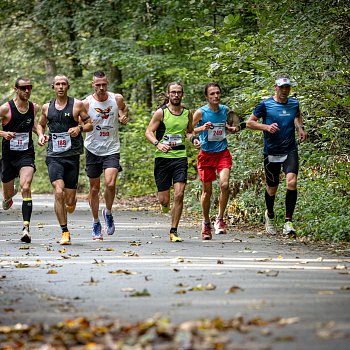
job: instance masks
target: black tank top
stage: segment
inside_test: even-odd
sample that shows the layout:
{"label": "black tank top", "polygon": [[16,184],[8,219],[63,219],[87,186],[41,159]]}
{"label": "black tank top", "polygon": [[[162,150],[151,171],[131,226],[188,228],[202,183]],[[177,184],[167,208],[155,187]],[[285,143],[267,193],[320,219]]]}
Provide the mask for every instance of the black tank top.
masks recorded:
{"label": "black tank top", "polygon": [[[27,151],[34,152],[34,149],[32,137],[32,130],[34,123],[34,106],[32,102],[28,101],[28,109],[25,113],[21,113],[17,108],[13,100],[9,100],[8,103],[10,108],[11,114],[11,118],[9,122],[5,125],[3,123],[3,131],[21,133],[29,133],[29,142]],[[10,150],[10,141],[3,138],[2,145],[2,150],[3,154],[8,152],[22,154],[23,151],[16,151]]]}
{"label": "black tank top", "polygon": [[76,137],[71,137],[71,147],[69,150],[62,152],[54,152],[53,150],[52,133],[60,133],[67,132],[71,127],[75,127],[79,124],[74,119],[73,114],[74,98],[68,96],[68,100],[66,106],[61,110],[57,110],[55,106],[55,100],[51,100],[49,104],[48,113],[49,140],[48,142],[47,155],[57,157],[64,157],[69,156],[78,155],[83,153],[83,139],[81,133]]}

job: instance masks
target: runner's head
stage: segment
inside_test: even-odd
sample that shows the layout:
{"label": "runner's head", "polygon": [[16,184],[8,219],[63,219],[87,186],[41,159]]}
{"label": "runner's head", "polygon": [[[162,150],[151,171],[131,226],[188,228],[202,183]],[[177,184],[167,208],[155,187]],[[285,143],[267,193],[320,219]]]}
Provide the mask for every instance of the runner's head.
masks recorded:
{"label": "runner's head", "polygon": [[181,103],[181,102],[183,95],[183,87],[181,83],[177,82],[172,82],[167,85],[166,94],[168,101],[169,102],[175,106],[179,106]]}
{"label": "runner's head", "polygon": [[20,77],[16,79],[15,86],[15,91],[18,98],[25,101],[28,100],[31,94],[32,86],[30,82],[30,79],[22,77]]}
{"label": "runner's head", "polygon": [[108,80],[106,74],[102,71],[96,71],[93,75],[92,86],[94,91],[94,95],[99,101],[103,101],[107,99],[108,93],[107,95],[108,87]]}

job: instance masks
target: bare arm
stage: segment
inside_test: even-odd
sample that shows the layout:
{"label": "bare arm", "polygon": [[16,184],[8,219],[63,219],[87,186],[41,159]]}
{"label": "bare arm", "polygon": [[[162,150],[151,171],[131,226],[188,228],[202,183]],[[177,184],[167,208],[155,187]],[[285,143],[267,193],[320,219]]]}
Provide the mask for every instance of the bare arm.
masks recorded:
{"label": "bare arm", "polygon": [[296,130],[297,129],[299,141],[302,142],[306,140],[307,134],[304,129],[303,123],[302,116],[300,112],[301,111],[299,111],[294,121],[295,125]]}
{"label": "bare arm", "polygon": [[76,126],[68,129],[68,132],[71,137],[77,137],[80,133],[84,131],[84,132],[91,131],[93,127],[89,116],[88,115],[83,102],[80,100],[76,100],[75,98],[73,110],[74,118],[79,124]]}
{"label": "bare arm", "polygon": [[119,110],[119,114],[118,119],[120,123],[124,124],[124,125],[128,123],[128,108],[124,101],[123,96],[120,94],[115,94],[115,97],[117,105]]}
{"label": "bare arm", "polygon": [[33,106],[34,104],[34,124],[32,130],[36,135],[38,135],[37,128],[37,122],[36,118],[38,111],[39,113],[40,107],[38,104],[34,103]]}
{"label": "bare arm", "polygon": [[254,130],[266,131],[272,133],[272,134],[277,132],[280,130],[277,123],[269,124],[271,125],[264,124],[258,121],[258,118],[253,114],[251,114],[246,124],[247,128]]}
{"label": "bare arm", "polygon": [[212,125],[211,122],[207,122],[203,125],[199,127],[194,127],[196,126],[198,122],[202,120],[202,112],[199,108],[198,110],[196,110],[193,116],[193,120],[192,125],[193,125],[195,134],[197,134],[203,131],[210,129],[211,125]]}
{"label": "bare arm", "polygon": [[186,135],[189,141],[193,143],[194,146],[198,149],[199,149],[201,144],[200,143],[199,138],[196,136],[193,125],[193,116],[192,111],[189,111],[189,120],[186,132]]}
{"label": "bare arm", "polygon": [[[162,120],[163,116],[163,111],[162,109],[158,109],[153,115],[151,120],[146,130],[145,135],[147,139],[150,143],[154,145],[158,141],[155,136],[155,133],[159,126]],[[156,146],[159,150],[165,153],[167,153],[172,148],[168,145],[163,144],[159,142]]]}
{"label": "bare arm", "polygon": [[[6,103],[0,106],[0,122],[5,124],[7,123],[10,116],[8,103]],[[13,132],[0,130],[0,136],[7,140],[10,140],[16,136],[16,132]]]}
{"label": "bare arm", "polygon": [[48,119],[47,112],[48,114],[48,108],[49,104],[47,103],[48,104],[44,104],[41,110],[41,112],[38,123],[36,128],[38,137],[38,144],[41,146],[43,146],[48,140],[49,139],[47,135],[44,134]]}

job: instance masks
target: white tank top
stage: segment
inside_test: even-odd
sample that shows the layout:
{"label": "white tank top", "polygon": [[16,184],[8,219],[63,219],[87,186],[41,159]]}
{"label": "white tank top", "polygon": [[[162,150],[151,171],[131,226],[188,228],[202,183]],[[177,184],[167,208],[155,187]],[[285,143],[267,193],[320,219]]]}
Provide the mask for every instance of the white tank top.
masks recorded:
{"label": "white tank top", "polygon": [[108,99],[102,102],[98,101],[90,94],[86,99],[89,104],[88,116],[90,116],[93,126],[93,130],[86,133],[86,137],[84,143],[85,148],[97,156],[104,156],[120,152],[120,144],[118,130],[118,114],[119,112],[114,93],[108,92]]}

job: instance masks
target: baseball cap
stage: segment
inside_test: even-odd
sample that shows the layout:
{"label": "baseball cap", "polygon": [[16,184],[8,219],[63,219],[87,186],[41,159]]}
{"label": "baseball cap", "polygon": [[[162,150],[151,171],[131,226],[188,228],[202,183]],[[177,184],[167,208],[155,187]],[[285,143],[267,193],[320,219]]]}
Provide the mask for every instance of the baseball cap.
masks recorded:
{"label": "baseball cap", "polygon": [[291,86],[291,83],[289,79],[287,78],[280,78],[276,80],[275,83],[278,86],[287,85]]}

